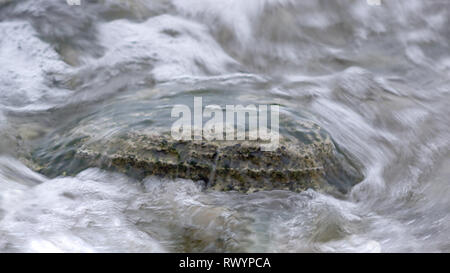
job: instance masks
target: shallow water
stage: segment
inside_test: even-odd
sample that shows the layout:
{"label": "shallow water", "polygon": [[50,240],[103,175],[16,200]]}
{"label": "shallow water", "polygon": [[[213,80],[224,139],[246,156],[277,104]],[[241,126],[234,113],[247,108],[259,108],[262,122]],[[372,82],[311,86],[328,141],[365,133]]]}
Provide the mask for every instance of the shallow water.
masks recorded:
{"label": "shallow water", "polygon": [[[450,252],[450,186],[449,181],[450,145],[450,32],[449,28],[450,4],[446,1],[381,1],[381,6],[372,6],[363,1],[226,0],[94,1],[81,0],[83,7],[68,6],[64,1],[5,1],[0,4],[0,252],[162,252],[181,251],[314,252]],[[61,141],[75,133],[74,124],[99,137],[105,137],[133,126],[153,128],[169,121],[163,111],[175,103],[188,103],[194,94],[223,105],[237,101],[278,104],[295,118],[312,120],[327,130],[338,145],[360,161],[365,178],[346,195],[338,197],[311,190],[301,193],[270,191],[247,194],[207,191],[198,183],[181,179],[173,181],[152,177],[139,181],[123,175],[98,169],[88,169],[74,176],[47,177],[32,171],[33,165],[23,155],[56,139]]]}

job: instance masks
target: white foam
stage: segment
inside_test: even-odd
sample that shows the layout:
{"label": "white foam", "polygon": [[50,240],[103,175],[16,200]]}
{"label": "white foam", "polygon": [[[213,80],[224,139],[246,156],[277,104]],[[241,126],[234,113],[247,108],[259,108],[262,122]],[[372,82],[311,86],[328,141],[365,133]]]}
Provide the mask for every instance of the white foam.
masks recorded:
{"label": "white foam", "polygon": [[14,21],[16,22],[0,22],[0,34],[1,38],[0,43],[0,103],[11,109],[33,110],[44,109],[51,107],[60,101],[70,93],[68,91],[62,90],[48,86],[52,79],[51,72],[61,73],[68,68],[66,64],[60,60],[59,56],[51,46],[40,40],[31,25],[27,22]]}
{"label": "white foam", "polygon": [[237,63],[226,54],[210,35],[207,28],[194,22],[168,15],[162,15],[150,19],[142,23],[135,23],[125,20],[118,20],[103,24],[99,28],[101,44],[108,49],[104,56],[98,61],[98,65],[110,67],[118,66],[125,67],[138,64],[149,65],[153,68],[142,72],[152,73],[157,81],[165,81],[176,77],[191,76],[214,75],[232,72],[230,68]]}

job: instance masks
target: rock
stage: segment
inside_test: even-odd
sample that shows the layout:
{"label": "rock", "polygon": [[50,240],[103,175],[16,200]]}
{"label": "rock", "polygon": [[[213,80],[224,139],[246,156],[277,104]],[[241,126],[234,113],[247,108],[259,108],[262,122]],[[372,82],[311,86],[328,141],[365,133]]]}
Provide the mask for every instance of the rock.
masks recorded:
{"label": "rock", "polygon": [[147,134],[133,131],[103,139],[92,139],[88,136],[79,136],[64,147],[57,145],[51,148],[52,152],[44,151],[41,158],[37,153],[36,158],[41,166],[40,171],[48,175],[75,174],[89,167],[97,167],[125,173],[139,179],[152,175],[170,178],[182,178],[205,182],[207,188],[222,191],[233,190],[246,193],[263,190],[288,190],[298,192],[311,188],[316,190],[329,188],[330,185],[342,193],[347,192],[349,188],[363,179],[362,175],[348,157],[337,151],[329,135],[325,133],[316,124],[303,122],[301,138],[288,138],[281,135],[279,147],[273,151],[261,151],[261,141],[199,141],[173,140],[169,133],[160,133]]}
{"label": "rock", "polygon": [[161,89],[145,89],[138,91],[131,90],[104,102],[100,105],[87,106],[82,111],[78,109],[70,113],[76,113],[73,117],[44,138],[31,155],[35,169],[48,176],[75,175],[86,168],[95,167],[121,172],[140,179],[150,175],[156,175],[172,179],[181,178],[204,182],[206,188],[223,191],[233,190],[246,193],[264,190],[287,190],[299,192],[310,188],[320,190],[345,193],[354,185],[363,179],[358,162],[336,146],[331,137],[326,131],[294,110],[281,107],[279,118],[279,144],[274,151],[265,151],[261,149],[263,142],[259,140],[232,141],[176,140],[171,137],[171,126],[174,121],[170,114],[174,105],[192,105],[194,96],[202,96],[208,107],[232,104],[237,105],[272,105],[276,99],[263,95],[261,90],[254,91],[229,88],[225,90],[215,89],[194,90],[178,85]]}

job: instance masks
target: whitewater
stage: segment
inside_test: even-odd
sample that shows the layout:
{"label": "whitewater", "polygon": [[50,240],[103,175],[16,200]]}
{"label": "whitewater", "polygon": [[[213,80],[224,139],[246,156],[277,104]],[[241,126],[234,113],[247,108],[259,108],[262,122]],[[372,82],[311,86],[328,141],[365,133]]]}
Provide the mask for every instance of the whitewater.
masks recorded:
{"label": "whitewater", "polygon": [[[276,0],[149,0],[81,1],[81,6],[72,6],[63,1],[37,0],[0,0],[0,252],[450,252],[450,246],[450,15],[450,1],[381,1],[379,6],[364,0],[317,1]],[[281,105],[284,110],[299,113],[295,118],[312,120],[327,130],[339,146],[360,161],[364,180],[341,197],[310,189],[300,193],[278,190],[249,193],[210,191],[192,180],[149,177],[140,180],[120,173],[91,167],[76,174],[51,176],[38,172],[26,155],[49,139],[64,138],[68,124],[89,124],[85,129],[107,139],[114,131],[113,122],[125,129],[139,102],[149,101],[147,121],[138,126],[150,126],[162,117],[151,115],[175,98],[191,98],[199,89],[203,97],[214,96],[220,98],[228,91],[238,93],[240,98],[260,103]],[[95,123],[89,123],[90,113],[104,118]]]}

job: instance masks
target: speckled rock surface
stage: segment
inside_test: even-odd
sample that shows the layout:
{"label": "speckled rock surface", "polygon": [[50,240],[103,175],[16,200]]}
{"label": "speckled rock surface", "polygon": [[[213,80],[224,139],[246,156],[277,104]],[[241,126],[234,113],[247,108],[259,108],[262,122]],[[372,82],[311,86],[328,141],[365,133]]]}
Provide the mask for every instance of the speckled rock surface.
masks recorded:
{"label": "speckled rock surface", "polygon": [[[65,148],[55,144],[53,150],[66,152],[45,153],[46,157],[38,158],[39,171],[48,175],[71,175],[89,167],[96,167],[125,173],[139,179],[152,175],[170,178],[185,178],[204,182],[207,188],[223,191],[233,190],[246,193],[264,190],[288,190],[300,192],[309,188],[318,189],[334,188],[343,194],[364,178],[352,160],[337,150],[329,135],[312,123],[305,123],[300,137],[288,138],[281,135],[278,147],[275,151],[262,151],[260,141],[197,141],[173,140],[169,134],[129,132],[109,138],[93,140],[86,136],[82,136],[67,144]],[[65,168],[58,169],[59,164]]]}

